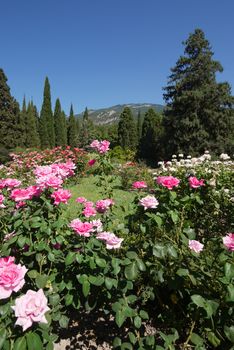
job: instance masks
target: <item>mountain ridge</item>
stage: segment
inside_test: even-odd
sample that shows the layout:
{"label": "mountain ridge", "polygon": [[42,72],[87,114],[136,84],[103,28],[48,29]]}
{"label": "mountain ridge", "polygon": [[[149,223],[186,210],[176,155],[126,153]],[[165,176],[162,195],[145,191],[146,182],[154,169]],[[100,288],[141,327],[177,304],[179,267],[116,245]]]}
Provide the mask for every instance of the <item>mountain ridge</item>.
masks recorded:
{"label": "mountain ridge", "polygon": [[[157,112],[162,112],[164,108],[164,106],[160,104],[148,103],[129,103],[125,104],[118,104],[110,107],[97,109],[96,110],[92,109],[88,110],[89,116],[92,121],[97,125],[105,125],[112,124],[118,122],[121,113],[125,107],[129,107],[132,111],[134,117],[137,118],[138,112],[140,112],[142,116],[144,115],[146,111],[150,108],[152,108]],[[82,118],[84,112],[75,115],[75,117],[80,118]]]}

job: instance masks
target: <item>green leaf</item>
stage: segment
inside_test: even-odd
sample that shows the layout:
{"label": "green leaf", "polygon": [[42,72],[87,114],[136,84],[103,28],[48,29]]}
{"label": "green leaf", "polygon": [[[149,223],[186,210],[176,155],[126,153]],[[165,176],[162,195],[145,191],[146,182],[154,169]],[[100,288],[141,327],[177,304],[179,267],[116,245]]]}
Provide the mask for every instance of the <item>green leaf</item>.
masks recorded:
{"label": "green leaf", "polygon": [[94,285],[97,286],[101,286],[104,282],[104,277],[102,276],[96,276],[98,277],[94,276],[89,276],[89,282]]}
{"label": "green leaf", "polygon": [[157,257],[158,258],[164,259],[166,256],[166,247],[162,244],[156,244],[155,246],[154,244],[153,251],[153,255]]}
{"label": "green leaf", "polygon": [[136,335],[135,337],[134,333],[130,332],[128,334],[129,339],[133,345],[134,344],[135,344],[137,340]]}
{"label": "green leaf", "polygon": [[[17,339],[14,343],[14,345],[13,350],[25,350],[27,349],[26,345],[26,341],[25,337],[21,337]],[[28,349],[31,350],[33,349]],[[37,350],[36,348],[35,350]]]}
{"label": "green leaf", "polygon": [[126,266],[124,271],[125,277],[129,280],[135,280],[137,278],[139,270],[138,271],[138,267],[136,261],[133,262],[129,265]]}
{"label": "green leaf", "polygon": [[7,331],[5,329],[1,329],[0,332],[0,350],[1,350],[5,342],[7,335]]}
{"label": "green leaf", "polygon": [[118,326],[120,328],[124,322],[126,318],[126,317],[122,311],[123,310],[118,310],[116,313],[115,319],[116,323]]}
{"label": "green leaf", "polygon": [[138,258],[136,259],[137,265],[140,271],[146,271],[146,268],[145,263],[140,259]]}
{"label": "green leaf", "polygon": [[227,262],[224,267],[225,277],[230,281],[233,277],[234,279],[234,265]]}
{"label": "green leaf", "polygon": [[176,273],[177,275],[182,277],[183,276],[188,276],[189,274],[189,270],[187,269],[179,268]]}
{"label": "green leaf", "polygon": [[53,342],[49,342],[46,347],[46,350],[53,350],[54,348]]}
{"label": "green leaf", "polygon": [[122,342],[120,338],[119,337],[115,337],[113,343],[113,347],[115,348],[120,347]]}
{"label": "green leaf", "polygon": [[53,306],[54,306],[58,305],[60,301],[60,298],[59,294],[53,294],[49,296],[49,303]]}
{"label": "green leaf", "polygon": [[138,257],[137,253],[133,251],[130,251],[126,253],[126,256],[130,259],[134,259],[138,258]]}
{"label": "green leaf", "polygon": [[69,319],[67,316],[64,315],[63,314],[59,320],[59,324],[62,328],[66,328],[68,327]]}
{"label": "green leaf", "polygon": [[138,316],[137,315],[134,319],[134,323],[135,327],[139,329],[141,326],[142,322],[140,317]]}
{"label": "green leaf", "polygon": [[228,292],[228,293],[226,297],[226,301],[229,302],[234,302],[234,285],[230,284],[230,286],[229,284],[227,288]]}
{"label": "green leaf", "polygon": [[73,295],[69,294],[68,293],[65,297],[65,305],[68,306],[72,304],[73,300]]}
{"label": "green leaf", "polygon": [[71,265],[74,261],[76,257],[76,253],[75,252],[71,252],[71,250],[67,255],[65,259],[65,264],[66,266]]}
{"label": "green leaf", "polygon": [[229,326],[231,327],[225,326],[224,327],[224,332],[229,341],[234,344],[234,326]]}
{"label": "green leaf", "polygon": [[156,216],[155,214],[154,219],[157,224],[160,229],[161,227],[163,222],[161,217],[157,215]]}
{"label": "green leaf", "polygon": [[47,275],[40,275],[38,274],[35,281],[36,281],[36,284],[39,289],[41,288],[43,289],[46,285],[49,278]]}
{"label": "green leaf", "polygon": [[30,270],[27,274],[27,276],[33,279],[35,279],[37,277],[38,273],[36,270]]}
{"label": "green leaf", "polygon": [[198,306],[204,308],[205,300],[202,296],[198,295],[192,295],[191,298],[194,303]]}
{"label": "green leaf", "polygon": [[198,334],[194,333],[192,333],[190,338],[191,342],[195,345],[199,345],[197,346],[203,345],[204,341],[203,340]]}
{"label": "green leaf", "polygon": [[174,224],[176,224],[178,222],[179,218],[178,213],[175,211],[169,211],[169,214]]}
{"label": "green leaf", "polygon": [[103,268],[107,267],[106,266],[106,261],[105,260],[98,257],[95,259],[96,264],[100,267]]}
{"label": "green leaf", "polygon": [[26,242],[26,237],[21,235],[18,237],[18,238],[17,242],[19,247],[22,247],[20,248],[24,247],[24,246]]}
{"label": "green leaf", "polygon": [[43,350],[43,345],[40,336],[36,333],[29,333],[27,334],[26,334],[28,350]]}
{"label": "green leaf", "polygon": [[171,256],[171,257],[176,259],[178,256],[176,248],[173,246],[171,245],[167,247],[167,251],[169,256]]}
{"label": "green leaf", "polygon": [[114,286],[116,289],[117,287],[117,280],[107,277],[105,279],[105,284],[107,289],[109,290]]}
{"label": "green leaf", "polygon": [[143,310],[142,311],[141,309],[139,314],[142,319],[149,319],[149,316],[147,312]]}
{"label": "green leaf", "polygon": [[131,343],[125,342],[121,344],[121,350],[132,350],[133,348]]}
{"label": "green leaf", "polygon": [[215,348],[219,346],[220,344],[220,339],[218,338],[217,337],[213,332],[209,332],[207,336],[207,337],[209,341]]}
{"label": "green leaf", "polygon": [[82,291],[84,296],[87,297],[88,293],[89,295],[90,289],[90,284],[88,280],[85,280],[82,285]]}

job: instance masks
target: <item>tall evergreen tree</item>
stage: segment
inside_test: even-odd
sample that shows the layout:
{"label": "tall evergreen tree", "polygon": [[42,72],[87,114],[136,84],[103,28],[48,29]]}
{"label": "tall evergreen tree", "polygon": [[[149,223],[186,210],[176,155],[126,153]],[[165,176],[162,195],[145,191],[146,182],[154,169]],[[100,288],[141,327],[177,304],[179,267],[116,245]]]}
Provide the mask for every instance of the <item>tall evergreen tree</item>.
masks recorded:
{"label": "tall evergreen tree", "polygon": [[66,115],[64,111],[62,111],[62,123],[63,127],[62,140],[62,145],[64,146],[68,144],[67,135],[67,119]]}
{"label": "tall evergreen tree", "polygon": [[26,99],[24,95],[22,106],[22,109],[20,110],[19,117],[19,130],[20,134],[19,141],[19,146],[21,147],[25,147],[26,145],[26,130],[27,112]]}
{"label": "tall evergreen tree", "polygon": [[152,161],[158,160],[161,156],[162,152],[161,148],[162,126],[162,118],[160,114],[156,113],[154,109],[151,108],[146,112],[142,127],[142,135],[140,140],[139,149],[139,154],[140,158],[146,159]]}
{"label": "tall evergreen tree", "polygon": [[55,130],[55,145],[58,146],[62,146],[66,144],[65,135],[67,132],[66,127],[64,124],[64,117],[62,113],[60,101],[59,99],[56,99],[54,114]]}
{"label": "tall evergreen tree", "polygon": [[2,69],[0,69],[0,147],[8,148],[13,148],[21,144],[20,137],[19,118],[20,120],[20,110],[19,105],[15,99],[11,96],[9,87],[7,84],[7,78]]}
{"label": "tall evergreen tree", "polygon": [[202,30],[196,29],[183,44],[185,45],[184,55],[179,58],[175,67],[171,69],[172,74],[170,75],[168,85],[165,90],[164,98],[167,104],[164,121],[169,157],[172,153],[181,152],[188,154],[194,154],[203,152],[207,148],[216,153],[233,150],[234,127],[233,104],[234,102],[229,83],[216,83],[216,72],[222,72],[223,69],[220,63],[212,59],[213,54],[211,47]]}
{"label": "tall evergreen tree", "polygon": [[55,138],[54,121],[51,104],[51,99],[50,86],[48,77],[47,76],[45,80],[44,91],[44,96],[43,101],[40,118],[40,131],[41,145],[44,149],[48,147],[53,148],[55,145]]}
{"label": "tall evergreen tree", "polygon": [[80,129],[79,136],[79,146],[84,147],[88,146],[96,137],[95,128],[92,121],[91,121],[89,117],[88,109],[87,106],[84,112]]}
{"label": "tall evergreen tree", "polygon": [[123,111],[120,116],[118,127],[118,142],[121,147],[125,149],[129,149],[136,150],[137,144],[137,133],[136,124],[133,117],[131,110],[129,107],[125,107]]}
{"label": "tall evergreen tree", "polygon": [[138,111],[137,120],[137,131],[138,145],[141,139],[142,133],[142,125],[143,121],[142,120],[141,113],[142,112]]}
{"label": "tall evergreen tree", "polygon": [[32,147],[36,147],[40,146],[40,139],[37,128],[37,117],[35,113],[35,106],[34,106],[32,101],[31,100],[28,104],[27,109],[25,124],[26,136],[26,147],[30,148]]}
{"label": "tall evergreen tree", "polygon": [[76,125],[76,121],[73,110],[73,106],[71,105],[69,118],[68,121],[68,128],[67,132],[68,144],[69,145],[72,147],[76,147],[77,145]]}

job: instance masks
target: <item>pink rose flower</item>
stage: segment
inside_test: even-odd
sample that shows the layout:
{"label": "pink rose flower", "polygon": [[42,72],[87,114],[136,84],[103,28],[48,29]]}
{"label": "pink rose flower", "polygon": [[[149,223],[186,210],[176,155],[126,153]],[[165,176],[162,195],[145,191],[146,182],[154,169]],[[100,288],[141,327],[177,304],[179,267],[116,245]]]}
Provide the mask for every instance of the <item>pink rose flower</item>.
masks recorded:
{"label": "pink rose flower", "polygon": [[229,233],[224,237],[223,238],[223,243],[228,250],[233,251],[234,251],[234,233]]}
{"label": "pink rose flower", "polygon": [[205,185],[204,183],[204,179],[199,180],[195,177],[189,177],[189,184],[191,188],[198,188]]}
{"label": "pink rose flower", "polygon": [[[4,266],[0,268],[0,299],[4,299],[10,297],[13,291],[18,292],[22,287],[25,283],[24,277],[27,271],[28,271],[25,266],[21,266],[20,264],[17,265],[12,262],[11,264],[9,260],[9,264]],[[2,263],[3,265],[3,260]]]}
{"label": "pink rose flower", "polygon": [[0,258],[0,268],[11,265],[12,264],[14,264],[15,258],[16,257],[6,256],[8,257],[4,257]]}
{"label": "pink rose flower", "polygon": [[3,180],[4,182],[4,187],[5,187],[11,188],[18,187],[21,185],[21,181],[16,179],[6,178],[8,179]]}
{"label": "pink rose flower", "polygon": [[90,143],[90,147],[97,150],[99,148],[100,142],[97,140],[93,140],[91,144]]}
{"label": "pink rose flower", "polygon": [[157,199],[153,196],[147,195],[149,196],[147,196],[143,198],[139,201],[139,204],[143,206],[145,210],[148,209],[153,209],[157,207],[159,203]]}
{"label": "pink rose flower", "polygon": [[54,176],[56,175],[50,174],[52,175],[44,176],[37,178],[36,182],[39,187],[43,189],[46,188],[52,188],[56,189],[60,188],[63,182],[63,181],[60,177]]}
{"label": "pink rose flower", "polygon": [[96,163],[96,159],[92,159],[88,161],[88,165],[91,166],[92,166]]}
{"label": "pink rose flower", "polygon": [[111,199],[102,199],[104,200],[100,200],[96,202],[96,209],[98,213],[105,213],[114,203],[115,202]]}
{"label": "pink rose flower", "polygon": [[22,189],[22,188],[20,189],[16,189],[12,190],[11,195],[11,199],[12,199],[16,202],[18,202],[32,199],[32,191],[30,189],[26,188]]}
{"label": "pink rose flower", "polygon": [[6,207],[3,203],[3,202],[5,199],[5,198],[1,193],[0,196],[0,208],[5,208]]}
{"label": "pink rose flower", "polygon": [[84,197],[78,197],[76,200],[76,202],[81,203],[81,204],[86,202],[88,200]]}
{"label": "pink rose flower", "polygon": [[52,192],[54,193],[50,196],[54,199],[54,204],[57,205],[61,203],[63,203],[67,204],[69,202],[67,202],[71,197],[71,192],[69,190],[59,189],[59,190]]}
{"label": "pink rose flower", "polygon": [[200,253],[203,249],[204,245],[199,242],[200,241],[194,240],[189,240],[189,248],[193,251],[197,253]]}
{"label": "pink rose flower", "polygon": [[163,187],[167,187],[170,190],[174,189],[173,188],[173,187],[177,187],[179,185],[180,181],[179,179],[172,176],[158,176],[156,182],[157,180],[157,184],[159,184],[163,186]]}
{"label": "pink rose flower", "polygon": [[147,185],[145,181],[137,181],[133,183],[132,186],[134,189],[138,189],[147,188]]}
{"label": "pink rose flower", "polygon": [[82,212],[83,215],[88,218],[89,217],[94,216],[98,213],[97,212],[94,207],[90,206],[85,206],[85,208]]}
{"label": "pink rose flower", "polygon": [[35,170],[34,169],[34,174],[38,177],[42,177],[47,176],[53,173],[53,170],[51,166],[49,165],[45,165],[47,166],[37,166]]}
{"label": "pink rose flower", "polygon": [[96,219],[98,220],[92,220],[91,222],[93,226],[93,231],[100,232],[102,231],[103,227],[102,223],[100,219]]}
{"label": "pink rose flower", "polygon": [[101,141],[95,140],[90,144],[90,147],[94,149],[101,154],[102,154],[106,153],[109,149],[110,142],[106,140]]}
{"label": "pink rose flower", "polygon": [[120,248],[121,244],[123,240],[122,238],[117,237],[114,233],[108,232],[101,232],[95,237],[100,240],[104,240],[106,244],[106,248],[109,249],[115,249]]}
{"label": "pink rose flower", "polygon": [[75,231],[78,235],[86,237],[90,237],[90,232],[92,232],[93,227],[92,223],[86,222],[81,222],[81,220],[77,219],[73,219],[69,226]]}
{"label": "pink rose flower", "polygon": [[38,186],[32,185],[34,186],[30,186],[26,189],[31,193],[31,197],[39,197],[41,195],[42,191]]}
{"label": "pink rose flower", "polygon": [[33,322],[48,323],[45,317],[45,313],[50,310],[47,304],[47,299],[42,289],[41,289],[36,292],[29,289],[26,294],[20,297],[15,300],[15,306],[12,306],[12,310],[13,309],[17,318],[15,325],[22,326],[23,330],[24,331],[32,326]]}

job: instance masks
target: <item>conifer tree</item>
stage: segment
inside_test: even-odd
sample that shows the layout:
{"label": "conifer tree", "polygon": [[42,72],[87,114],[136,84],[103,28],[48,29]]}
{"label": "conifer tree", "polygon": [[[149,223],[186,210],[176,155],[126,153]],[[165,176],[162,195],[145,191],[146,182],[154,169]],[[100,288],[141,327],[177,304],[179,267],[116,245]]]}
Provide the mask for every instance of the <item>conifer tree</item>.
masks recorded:
{"label": "conifer tree", "polygon": [[41,145],[44,149],[48,147],[53,148],[55,145],[55,136],[54,125],[54,121],[51,104],[51,99],[50,86],[49,81],[47,76],[45,80],[44,91],[44,96],[43,101],[40,118],[40,133]]}
{"label": "conifer tree", "polygon": [[141,113],[142,112],[138,111],[137,120],[137,131],[138,145],[141,139],[142,133],[142,125],[143,121],[142,120]]}
{"label": "conifer tree", "polygon": [[40,146],[40,139],[37,128],[37,117],[35,113],[35,106],[34,106],[32,101],[31,100],[28,104],[27,109],[25,124],[26,136],[26,147],[31,148]]}
{"label": "conifer tree", "polygon": [[64,129],[64,122],[63,113],[62,115],[60,100],[58,99],[56,99],[54,114],[55,130],[55,145],[57,146],[61,146],[65,145],[64,134],[65,133],[67,132],[65,127],[65,131]]}
{"label": "conifer tree", "polygon": [[90,119],[89,117],[88,108],[86,107],[84,112],[80,129],[79,136],[79,146],[84,147],[88,146],[95,138],[96,135],[95,130],[93,123]]}
{"label": "conifer tree", "polygon": [[26,99],[24,95],[22,106],[22,109],[20,110],[19,117],[19,135],[20,133],[19,140],[19,146],[21,147],[25,147],[26,145],[26,128],[27,112]]}
{"label": "conifer tree", "polygon": [[151,108],[146,112],[142,127],[142,135],[140,140],[139,149],[139,157],[145,159],[153,161],[159,160],[161,156],[162,152],[161,148],[162,126],[162,118],[160,114],[156,113],[154,109]]}
{"label": "conifer tree", "polygon": [[223,68],[219,62],[212,59],[213,54],[209,43],[201,29],[196,29],[183,44],[185,45],[184,55],[179,58],[175,67],[171,69],[172,74],[170,75],[168,85],[165,90],[164,98],[167,104],[164,121],[165,129],[165,139],[167,142],[167,151],[169,157],[173,153],[181,152],[188,154],[196,154],[208,149],[217,154],[226,151],[231,151],[233,147],[234,132],[233,123],[234,118],[233,113],[233,104],[234,102],[229,83],[216,83],[216,72],[222,72]]}
{"label": "conifer tree", "polygon": [[132,113],[129,107],[125,107],[123,111],[120,116],[118,127],[118,142],[119,144],[122,148],[127,149],[136,150],[137,144],[137,133],[136,124],[133,117]]}
{"label": "conifer tree", "polygon": [[66,115],[64,111],[62,111],[62,123],[63,127],[62,131],[63,129],[62,138],[62,144],[63,146],[68,145],[67,134],[67,119]]}
{"label": "conifer tree", "polygon": [[20,110],[19,106],[16,100],[11,96],[9,87],[7,84],[7,78],[2,69],[0,69],[0,147],[7,148],[13,148],[21,144],[20,137],[20,130],[19,126]]}
{"label": "conifer tree", "polygon": [[73,106],[71,105],[69,118],[68,121],[68,128],[67,132],[68,144],[69,145],[72,147],[76,147],[77,145],[76,125],[76,121],[73,110]]}

